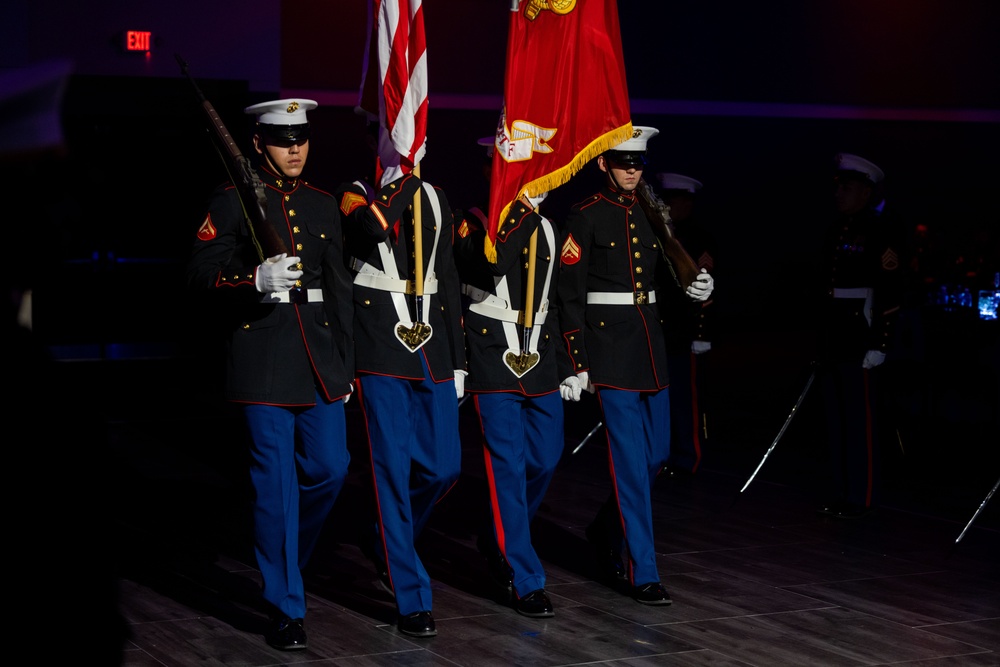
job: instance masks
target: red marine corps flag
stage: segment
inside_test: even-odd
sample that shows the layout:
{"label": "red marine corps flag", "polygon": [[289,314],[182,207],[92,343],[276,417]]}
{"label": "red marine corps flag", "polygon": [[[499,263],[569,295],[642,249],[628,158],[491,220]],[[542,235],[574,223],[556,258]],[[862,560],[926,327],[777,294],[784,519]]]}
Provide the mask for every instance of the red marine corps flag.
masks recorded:
{"label": "red marine corps flag", "polygon": [[523,194],[535,196],[553,189],[566,182],[594,157],[631,137],[632,129],[616,0],[512,0],[509,22],[503,109],[497,129],[490,192],[489,226],[485,251],[491,262],[496,260],[495,239],[511,204]]}
{"label": "red marine corps flag", "polygon": [[376,168],[376,186],[380,187],[412,171],[424,156],[427,125],[427,59],[422,0],[371,0],[369,7],[368,45],[365,52],[359,107],[372,118],[379,118],[378,158]]}

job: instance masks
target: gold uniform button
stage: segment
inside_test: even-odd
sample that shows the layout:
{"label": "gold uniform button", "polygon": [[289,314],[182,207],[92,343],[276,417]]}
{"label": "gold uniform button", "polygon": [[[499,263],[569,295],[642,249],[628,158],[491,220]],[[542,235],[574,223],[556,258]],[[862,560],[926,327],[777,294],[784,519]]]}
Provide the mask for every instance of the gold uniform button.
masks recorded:
{"label": "gold uniform button", "polygon": [[636,282],[636,289],[642,289],[643,286],[641,282]]}
{"label": "gold uniform button", "polygon": [[641,257],[641,253],[639,251],[635,251],[637,252],[634,252],[634,258],[638,259]]}
{"label": "gold uniform button", "polygon": [[641,266],[637,266],[635,270],[635,271],[637,274],[641,274],[643,271],[643,267]]}
{"label": "gold uniform button", "polygon": [[632,242],[633,244],[637,244],[639,241],[640,240],[636,237],[632,237]]}
{"label": "gold uniform button", "polygon": [[370,305],[371,303],[369,299],[365,299],[363,302],[366,306]]}
{"label": "gold uniform button", "polygon": [[610,245],[611,247],[615,247],[616,243],[615,242],[611,242]]}
{"label": "gold uniform button", "polygon": [[296,213],[294,209],[290,209],[289,212],[289,217],[295,217],[296,215]]}
{"label": "gold uniform button", "polygon": [[297,226],[293,226],[293,233],[296,234],[300,233],[300,228],[296,225]]}
{"label": "gold uniform button", "polygon": [[290,199],[290,195],[287,194],[283,196],[285,201],[289,201]]}
{"label": "gold uniform button", "polygon": [[489,331],[485,328],[484,327],[481,331],[482,334],[485,334]]}
{"label": "gold uniform button", "polygon": [[250,325],[245,323],[242,326],[243,329],[246,330],[250,329]]}
{"label": "gold uniform button", "polygon": [[299,244],[296,244],[296,248],[299,252],[300,251],[303,249],[303,245],[301,243],[297,243]]}

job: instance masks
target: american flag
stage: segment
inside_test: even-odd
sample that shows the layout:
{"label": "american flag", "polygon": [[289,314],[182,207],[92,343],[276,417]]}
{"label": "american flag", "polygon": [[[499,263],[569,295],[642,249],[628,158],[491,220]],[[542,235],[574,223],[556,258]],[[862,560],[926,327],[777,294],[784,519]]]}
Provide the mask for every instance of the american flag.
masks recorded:
{"label": "american flag", "polygon": [[376,183],[380,186],[412,171],[426,153],[427,107],[427,59],[422,0],[372,0],[369,9],[368,47],[365,52],[360,108],[373,117],[377,114],[379,122],[378,158],[376,168]]}

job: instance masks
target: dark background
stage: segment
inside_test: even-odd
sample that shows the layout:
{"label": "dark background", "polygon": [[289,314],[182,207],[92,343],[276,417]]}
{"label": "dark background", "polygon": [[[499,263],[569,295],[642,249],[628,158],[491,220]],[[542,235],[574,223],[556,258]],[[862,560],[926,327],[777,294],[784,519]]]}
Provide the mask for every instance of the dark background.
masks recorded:
{"label": "dark background", "polygon": [[[962,281],[985,287],[988,271],[969,277],[960,261],[978,253],[997,259],[1000,168],[1000,4],[986,0],[773,2],[623,0],[618,2],[634,124],[656,126],[647,175],[675,170],[703,181],[702,208],[720,241],[715,298],[720,328],[714,343],[714,394],[742,414],[780,425],[800,388],[812,354],[811,305],[806,297],[829,195],[833,155],[841,151],[864,155],[885,169],[889,206],[912,230],[925,226],[936,252],[931,278],[950,289]],[[298,96],[318,99],[307,179],[323,188],[368,175],[371,163],[359,118],[354,115],[365,35],[365,2],[304,0],[199,3],[101,2],[69,7],[53,0],[11,7],[0,52],[7,67],[64,57],[76,63],[63,106],[68,155],[50,182],[6,182],[6,196],[19,202],[17,224],[37,226],[30,251],[38,254],[34,329],[59,358],[89,371],[94,363],[146,359],[145,385],[172,394],[200,391],[200,371],[174,375],[209,358],[207,330],[185,295],[180,271],[212,187],[227,177],[211,145],[191,84],[181,76],[173,53],[185,56],[198,83],[242,145],[250,127],[242,108],[268,98]],[[481,204],[486,194],[477,167],[482,152],[475,140],[493,132],[502,102],[508,3],[504,0],[427,0],[426,9],[430,91],[428,150],[421,174],[444,189],[456,208]],[[928,455],[961,426],[995,427],[1000,406],[997,322],[978,321],[971,309],[944,310],[918,289],[912,293],[893,367],[899,418],[915,433],[935,419]],[[592,188],[594,173],[589,167],[545,202],[553,220]],[[150,54],[123,53],[118,39],[125,28],[152,30],[155,40]],[[977,454],[969,463],[995,470],[996,443],[961,437],[962,452]]]}

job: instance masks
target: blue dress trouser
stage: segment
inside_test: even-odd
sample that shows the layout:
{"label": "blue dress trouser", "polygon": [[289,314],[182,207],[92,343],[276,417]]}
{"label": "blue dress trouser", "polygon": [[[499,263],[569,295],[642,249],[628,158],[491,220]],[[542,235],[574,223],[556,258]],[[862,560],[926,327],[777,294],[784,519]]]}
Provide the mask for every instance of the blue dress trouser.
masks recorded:
{"label": "blue dress trouser", "polygon": [[700,436],[699,381],[698,374],[701,356],[688,351],[680,354],[668,354],[668,363],[670,379],[671,437],[669,462],[670,466],[692,472],[697,470],[702,457]]}
{"label": "blue dress trouser", "polygon": [[635,392],[598,387],[597,395],[603,414],[608,440],[609,466],[613,490],[608,505],[616,505],[618,522],[628,558],[628,572],[630,581],[634,586],[660,581],[656,562],[651,503],[652,484],[668,459],[670,450],[670,404],[669,393],[666,389],[656,392]]}
{"label": "blue dress trouser", "polygon": [[459,437],[458,401],[453,380],[437,383],[431,379],[424,363],[425,380],[417,381],[377,375],[365,375],[358,379],[368,433],[377,513],[385,559],[399,614],[404,616],[420,611],[432,611],[431,580],[416,551],[415,541],[428,521],[434,506],[456,482],[461,470],[461,445]]}
{"label": "blue dress trouser", "polygon": [[514,592],[519,597],[545,587],[545,572],[531,542],[530,524],[540,506],[564,449],[564,414],[562,397],[558,391],[531,398],[512,392],[476,394],[475,399],[484,437],[484,456],[494,534],[498,547],[512,569]]}
{"label": "blue dress trouser", "polygon": [[244,406],[243,411],[251,438],[250,476],[254,494],[253,507],[255,552],[263,583],[263,598],[282,614],[292,618],[303,618],[306,611],[304,587],[301,573],[318,541],[326,520],[347,477],[350,457],[346,444],[346,426],[344,406],[341,399],[328,404],[317,394],[315,407],[292,408],[257,404]]}
{"label": "blue dress trouser", "polygon": [[833,500],[841,501],[865,508],[876,506],[878,502],[880,459],[879,425],[876,416],[876,391],[880,368],[865,370],[857,360],[849,361],[833,361],[821,367],[820,382],[824,395],[831,470],[830,491]]}

